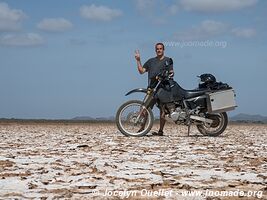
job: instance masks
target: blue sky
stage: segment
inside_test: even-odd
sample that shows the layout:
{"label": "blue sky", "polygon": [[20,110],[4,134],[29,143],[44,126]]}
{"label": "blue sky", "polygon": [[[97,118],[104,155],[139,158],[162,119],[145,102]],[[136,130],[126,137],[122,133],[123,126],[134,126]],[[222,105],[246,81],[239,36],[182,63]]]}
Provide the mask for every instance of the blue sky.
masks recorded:
{"label": "blue sky", "polygon": [[141,53],[142,64],[151,57],[155,57],[154,44],[159,41],[167,43],[165,54],[174,59],[175,80],[186,89],[194,89],[198,83],[196,76],[202,73],[213,73],[219,81],[226,82],[235,88],[237,96],[238,109],[230,114],[243,113],[267,115],[267,109],[265,105],[267,101],[266,85],[267,41],[267,1],[259,0],[175,0],[171,1],[157,0],[120,0],[112,1],[68,0],[47,1],[35,0],[8,0],[0,2],[0,118],[39,118],[66,119],[78,116],[88,116],[97,117],[114,115],[119,105],[129,99],[141,98],[141,95],[123,96],[128,90],[139,87],[146,87],[147,81],[147,75],[139,75],[134,57],[134,50],[139,49]]}

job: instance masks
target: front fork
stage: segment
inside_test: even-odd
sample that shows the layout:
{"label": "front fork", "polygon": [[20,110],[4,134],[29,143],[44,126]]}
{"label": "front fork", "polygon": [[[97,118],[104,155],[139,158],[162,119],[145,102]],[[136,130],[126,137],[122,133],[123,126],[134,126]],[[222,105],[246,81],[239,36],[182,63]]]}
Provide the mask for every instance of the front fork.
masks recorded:
{"label": "front fork", "polygon": [[140,109],[139,114],[136,119],[134,123],[137,124],[141,116],[145,115],[145,112],[144,111],[149,108],[149,106],[153,98],[153,89],[149,88],[148,89],[146,95],[143,100],[143,104],[141,108]]}
{"label": "front fork", "polygon": [[143,106],[148,109],[149,106],[153,98],[153,89],[149,88],[148,89],[146,95],[143,100]]}

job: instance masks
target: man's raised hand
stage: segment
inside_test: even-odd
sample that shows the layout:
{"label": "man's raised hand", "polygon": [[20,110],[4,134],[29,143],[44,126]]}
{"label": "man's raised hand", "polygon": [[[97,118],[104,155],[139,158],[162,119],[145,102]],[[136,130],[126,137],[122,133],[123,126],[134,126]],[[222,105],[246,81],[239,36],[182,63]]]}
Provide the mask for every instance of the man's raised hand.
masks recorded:
{"label": "man's raised hand", "polygon": [[139,50],[135,50],[135,59],[138,61],[140,61],[140,54]]}

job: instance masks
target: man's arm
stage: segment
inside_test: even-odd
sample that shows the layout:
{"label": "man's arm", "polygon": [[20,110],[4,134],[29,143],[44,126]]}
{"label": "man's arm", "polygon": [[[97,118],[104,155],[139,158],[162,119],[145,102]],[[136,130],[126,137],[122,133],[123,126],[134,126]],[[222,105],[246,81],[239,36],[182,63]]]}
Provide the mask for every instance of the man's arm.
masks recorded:
{"label": "man's arm", "polygon": [[142,74],[146,72],[146,69],[142,66],[140,56],[139,50],[136,50],[135,53],[135,58],[137,62],[137,67],[140,74]]}
{"label": "man's arm", "polygon": [[173,61],[171,57],[170,60],[170,66],[169,77],[172,78],[173,78],[174,74],[173,65]]}

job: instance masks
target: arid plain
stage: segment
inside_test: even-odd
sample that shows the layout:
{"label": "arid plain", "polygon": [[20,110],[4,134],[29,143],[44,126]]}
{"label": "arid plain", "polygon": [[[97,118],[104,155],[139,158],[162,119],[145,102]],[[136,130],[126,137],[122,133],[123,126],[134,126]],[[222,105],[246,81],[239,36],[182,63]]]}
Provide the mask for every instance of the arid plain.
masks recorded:
{"label": "arid plain", "polygon": [[[24,122],[0,122],[0,199],[126,199],[244,199],[267,199],[267,125],[253,124],[235,124],[229,125],[225,132],[219,137],[204,137],[198,133],[196,129],[192,128],[190,136],[187,136],[187,127],[167,124],[164,137],[148,136],[137,138],[123,136],[117,129],[114,123],[56,123],[48,122],[44,123]],[[220,192],[227,192],[228,195],[232,192],[232,196],[224,196]],[[191,194],[187,193],[201,191],[201,194]],[[155,124],[153,130],[159,127]]]}

